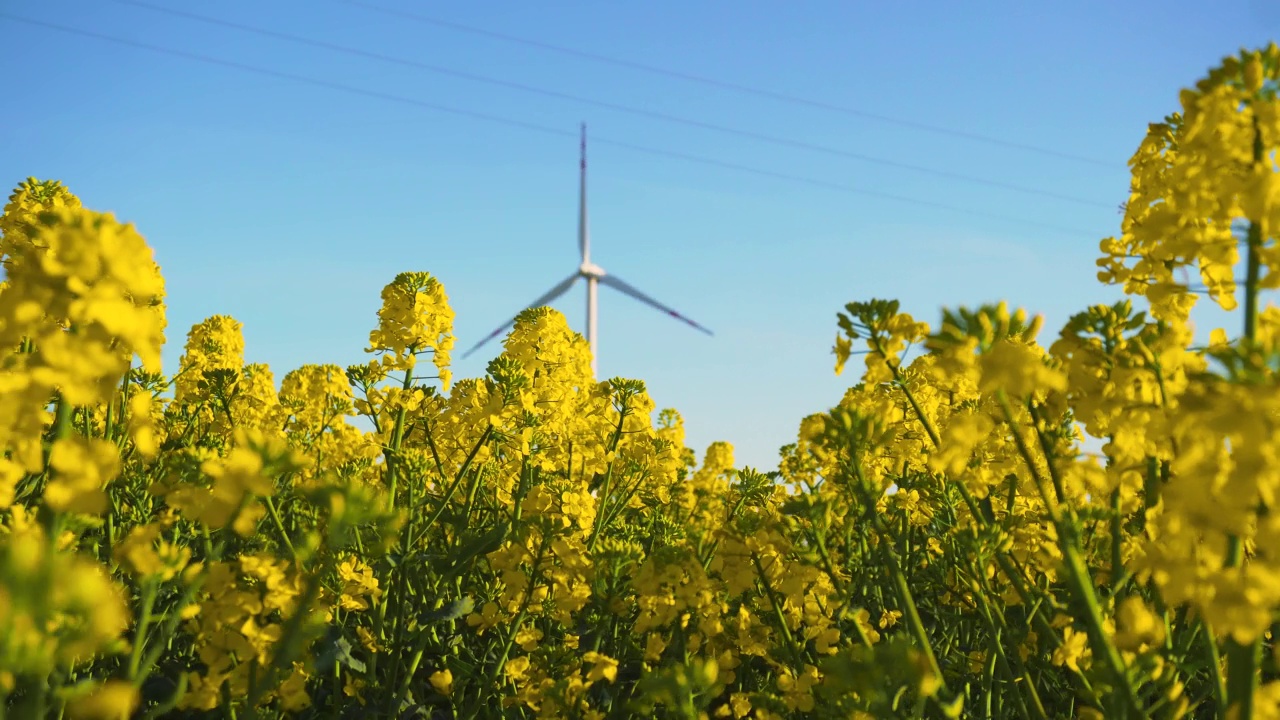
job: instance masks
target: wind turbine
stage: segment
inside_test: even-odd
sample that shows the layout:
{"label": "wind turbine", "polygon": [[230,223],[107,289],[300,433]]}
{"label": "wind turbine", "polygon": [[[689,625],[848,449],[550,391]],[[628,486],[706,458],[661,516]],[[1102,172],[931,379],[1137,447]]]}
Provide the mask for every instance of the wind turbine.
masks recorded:
{"label": "wind turbine", "polygon": [[[597,372],[598,342],[597,330],[598,322],[597,293],[599,284],[607,285],[697,329],[709,335],[713,334],[710,330],[651,297],[590,261],[590,246],[587,224],[586,191],[586,127],[584,123],[581,127],[580,169],[579,243],[581,262],[576,271],[531,303],[528,308],[544,307],[565,293],[580,279],[586,279],[587,338],[591,352],[593,376]],[[462,357],[467,357],[512,326],[515,320],[514,316],[467,351]]]}

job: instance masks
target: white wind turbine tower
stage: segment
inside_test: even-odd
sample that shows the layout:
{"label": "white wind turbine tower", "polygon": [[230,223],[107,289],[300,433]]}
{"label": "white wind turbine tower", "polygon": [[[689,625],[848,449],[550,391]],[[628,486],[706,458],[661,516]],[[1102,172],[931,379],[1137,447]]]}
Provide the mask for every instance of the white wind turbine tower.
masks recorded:
{"label": "white wind turbine tower", "polygon": [[[697,329],[711,336],[711,331],[673,309],[659,302],[590,261],[590,245],[588,236],[586,198],[586,129],[583,123],[581,130],[579,241],[581,263],[575,272],[530,304],[528,308],[544,307],[565,293],[580,279],[586,279],[587,338],[591,351],[593,375],[597,373],[598,341],[597,329],[598,323],[597,292],[599,283],[605,284]],[[512,326],[514,322],[513,317],[463,354],[465,358]]]}

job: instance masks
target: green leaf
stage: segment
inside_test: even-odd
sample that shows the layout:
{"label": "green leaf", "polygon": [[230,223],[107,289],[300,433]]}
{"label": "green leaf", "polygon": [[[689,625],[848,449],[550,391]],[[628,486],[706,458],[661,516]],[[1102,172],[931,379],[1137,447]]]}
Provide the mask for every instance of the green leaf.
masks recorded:
{"label": "green leaf", "polygon": [[356,672],[363,673],[366,669],[365,663],[352,655],[352,647],[346,638],[341,635],[341,630],[337,628],[331,628],[328,634],[321,642],[321,651],[315,665],[320,668],[330,668],[335,662]]}
{"label": "green leaf", "polygon": [[509,527],[507,522],[503,522],[481,535],[467,542],[460,550],[454,561],[446,573],[446,577],[455,577],[458,572],[475,558],[480,555],[489,553],[499,548],[508,535]]}
{"label": "green leaf", "polygon": [[474,601],[469,595],[437,609],[425,612],[420,616],[419,624],[423,625],[454,621],[474,611]]}

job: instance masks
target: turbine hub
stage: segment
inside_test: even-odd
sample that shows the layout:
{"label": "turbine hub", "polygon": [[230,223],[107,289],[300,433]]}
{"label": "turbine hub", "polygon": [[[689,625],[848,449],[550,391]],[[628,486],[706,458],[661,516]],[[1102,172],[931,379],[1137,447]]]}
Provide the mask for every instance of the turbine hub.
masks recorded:
{"label": "turbine hub", "polygon": [[588,261],[581,264],[579,268],[580,275],[590,278],[600,278],[607,274],[602,267]]}

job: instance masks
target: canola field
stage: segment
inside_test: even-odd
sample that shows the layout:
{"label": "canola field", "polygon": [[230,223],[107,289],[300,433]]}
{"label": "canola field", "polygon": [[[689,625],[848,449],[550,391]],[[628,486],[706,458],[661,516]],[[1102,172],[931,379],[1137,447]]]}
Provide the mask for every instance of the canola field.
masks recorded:
{"label": "canola field", "polygon": [[[857,355],[861,375],[830,411],[802,419],[775,472],[736,467],[731,446],[715,442],[696,458],[674,409],[657,412],[641,380],[593,378],[587,343],[552,309],[524,311],[480,379],[450,376],[453,313],[440,278],[406,271],[385,286],[363,365],[305,365],[284,374],[245,361],[240,322],[216,315],[190,328],[176,373],[160,371],[166,328],[164,277],[137,228],[87,208],[59,181],[21,182],[0,215],[0,345],[0,697],[0,718],[458,718],[1229,718],[1280,719],[1280,310],[1261,301],[1280,285],[1279,50],[1274,46],[1229,57],[1179,97],[1182,111],[1151,125],[1132,158],[1132,190],[1117,235],[1100,241],[1098,280],[1123,287],[1131,300],[1083,308],[1056,332],[1008,305],[945,309],[934,328],[881,299],[849,303],[837,317],[836,373]],[[1197,346],[1188,318],[1202,294],[1237,320]],[[1082,450],[1086,435],[1103,441],[1100,454]]]}

